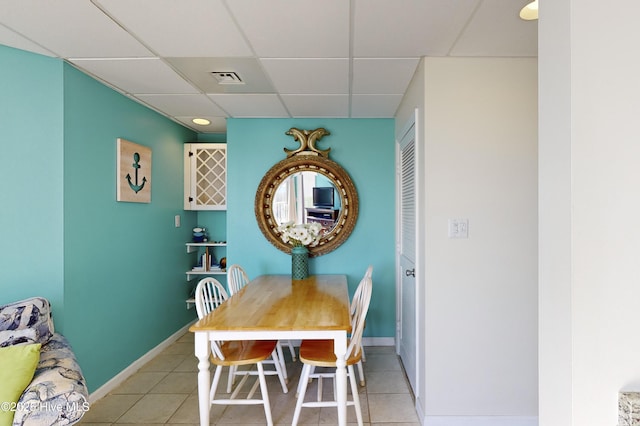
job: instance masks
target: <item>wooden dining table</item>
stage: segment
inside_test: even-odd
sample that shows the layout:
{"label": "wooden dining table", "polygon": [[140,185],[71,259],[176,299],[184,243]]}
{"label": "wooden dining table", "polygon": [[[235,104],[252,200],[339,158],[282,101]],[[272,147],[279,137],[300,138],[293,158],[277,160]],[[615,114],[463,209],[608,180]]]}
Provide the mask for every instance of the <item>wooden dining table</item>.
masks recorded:
{"label": "wooden dining table", "polygon": [[337,358],[336,381],[336,398],[338,402],[338,421],[341,426],[347,425],[347,385],[346,360],[347,335],[350,330],[349,300],[346,275],[314,275],[302,280],[292,280],[291,275],[262,275],[249,282],[243,289],[234,295],[209,314],[192,325],[189,330],[195,334],[195,354],[198,359],[198,389],[200,426],[209,426],[210,406],[209,396],[210,386],[210,340],[241,340],[321,339],[330,339],[334,341],[334,351]]}

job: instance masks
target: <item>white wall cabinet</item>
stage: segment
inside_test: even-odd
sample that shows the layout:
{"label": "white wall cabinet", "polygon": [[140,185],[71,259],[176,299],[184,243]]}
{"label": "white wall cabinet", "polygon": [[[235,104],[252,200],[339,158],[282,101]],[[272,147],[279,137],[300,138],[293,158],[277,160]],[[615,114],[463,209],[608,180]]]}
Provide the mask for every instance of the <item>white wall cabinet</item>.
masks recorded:
{"label": "white wall cabinet", "polygon": [[189,143],[184,145],[184,210],[226,210],[227,198],[227,185],[226,181],[227,161],[226,143]]}

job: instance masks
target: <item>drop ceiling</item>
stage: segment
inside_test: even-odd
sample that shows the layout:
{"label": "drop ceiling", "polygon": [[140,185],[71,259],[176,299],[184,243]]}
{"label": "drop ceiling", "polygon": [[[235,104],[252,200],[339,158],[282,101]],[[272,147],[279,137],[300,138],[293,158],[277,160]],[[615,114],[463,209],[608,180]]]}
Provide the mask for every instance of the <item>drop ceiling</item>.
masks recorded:
{"label": "drop ceiling", "polygon": [[[319,117],[372,118],[393,117],[421,57],[537,57],[537,21],[521,21],[517,14],[529,0],[90,0],[0,0],[0,44],[62,59],[125,95],[198,132],[225,132],[227,117]],[[236,72],[244,84],[219,84],[211,72]],[[208,118],[212,124],[200,127],[190,121],[196,117]]]}

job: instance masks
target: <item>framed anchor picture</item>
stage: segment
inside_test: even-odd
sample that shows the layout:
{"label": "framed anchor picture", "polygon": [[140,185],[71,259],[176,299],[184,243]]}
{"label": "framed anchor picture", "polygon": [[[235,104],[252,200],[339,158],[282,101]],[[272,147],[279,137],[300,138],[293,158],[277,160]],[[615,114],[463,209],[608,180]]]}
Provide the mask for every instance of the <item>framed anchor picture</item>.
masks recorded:
{"label": "framed anchor picture", "polygon": [[150,203],[151,199],[152,154],[151,148],[137,144],[121,138],[117,138],[117,201],[127,202]]}

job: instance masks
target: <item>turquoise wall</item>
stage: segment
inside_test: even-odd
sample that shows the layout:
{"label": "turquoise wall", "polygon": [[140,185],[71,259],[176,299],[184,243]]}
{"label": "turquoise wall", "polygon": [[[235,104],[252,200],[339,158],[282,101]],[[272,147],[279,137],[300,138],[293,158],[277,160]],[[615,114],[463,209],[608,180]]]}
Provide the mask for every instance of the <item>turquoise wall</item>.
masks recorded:
{"label": "turquoise wall", "polygon": [[291,274],[290,256],[278,250],[265,239],[258,227],[254,212],[255,192],[262,177],[274,164],[285,158],[284,147],[294,148],[300,145],[284,133],[292,127],[305,129],[326,128],[331,134],[321,139],[317,146],[322,149],[331,148],[330,158],[338,163],[348,172],[358,191],[360,212],[354,231],[344,244],[332,252],[310,260],[310,273],[346,273],[352,294],[369,264],[374,266],[374,287],[365,336],[388,337],[395,335],[395,173],[394,119],[228,119],[227,124],[228,168],[228,209],[227,214],[228,264],[238,263],[244,266],[250,277],[268,273]]}
{"label": "turquoise wall", "polygon": [[[184,301],[190,291],[184,272],[192,266],[192,256],[187,255],[185,247],[197,217],[195,213],[183,211],[183,143],[197,138],[194,133],[121,95],[59,60],[0,47],[2,96],[2,108],[10,111],[0,130],[3,150],[0,176],[4,182],[1,193],[8,218],[1,223],[0,259],[6,263],[0,268],[1,304],[37,294],[52,299],[55,327],[70,339],[85,374],[90,392],[94,391],[154,347],[195,318],[194,310],[187,311]],[[152,201],[148,204],[116,202],[116,139],[120,137],[150,147],[152,151]],[[28,167],[19,167],[18,157],[32,158]],[[174,217],[179,213],[182,218],[182,228],[174,228]]]}
{"label": "turquoise wall", "polygon": [[[225,250],[229,261],[243,264],[251,276],[266,273],[290,273],[290,258],[267,242],[258,229],[253,210],[255,190],[264,173],[284,156],[282,148],[297,146],[291,137],[283,133],[291,127],[310,128],[325,127],[331,132],[318,145],[332,148],[331,158],[348,170],[360,196],[360,214],[356,228],[347,242],[332,253],[311,260],[312,273],[347,273],[352,293],[369,263],[374,265],[374,291],[366,332],[368,336],[393,336],[395,327],[394,243],[394,127],[392,119],[230,119],[228,125],[228,212],[188,212],[183,210],[183,143],[196,141],[225,142],[224,135],[198,135],[119,94],[59,60],[0,46],[0,144],[0,201],[0,305],[39,294],[52,302],[56,328],[70,339],[92,392],[196,317],[194,310],[186,310],[184,302],[194,282],[187,283],[184,272],[192,267],[196,256],[187,254],[184,245],[196,225],[208,226],[214,239],[228,239],[230,246]],[[153,153],[152,202],[148,204],[116,202],[116,139],[120,137],[150,147]],[[174,216],[180,214],[183,227],[174,228]]]}
{"label": "turquoise wall", "polygon": [[[65,208],[65,307],[66,313],[65,334],[82,342],[75,349],[86,371],[89,384],[102,384],[194,318],[193,310],[187,312],[184,301],[189,293],[184,272],[191,268],[192,257],[187,255],[184,243],[189,240],[196,215],[183,210],[183,143],[196,137],[192,132],[110,89],[68,65],[65,70]],[[152,191],[150,204],[116,202],[116,141],[119,137],[152,148]],[[182,215],[182,227],[174,228],[174,215]]]}
{"label": "turquoise wall", "polygon": [[63,297],[63,142],[63,65],[60,61],[0,45],[0,177],[0,296],[0,305],[36,295],[46,295],[57,310],[57,315],[62,319]]}

